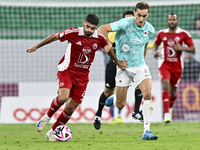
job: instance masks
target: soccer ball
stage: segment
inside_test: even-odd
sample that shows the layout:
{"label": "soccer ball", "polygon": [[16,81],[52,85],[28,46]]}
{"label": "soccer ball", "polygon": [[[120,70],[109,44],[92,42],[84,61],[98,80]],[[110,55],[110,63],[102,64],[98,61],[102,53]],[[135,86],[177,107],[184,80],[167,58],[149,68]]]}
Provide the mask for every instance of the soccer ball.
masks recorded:
{"label": "soccer ball", "polygon": [[61,125],[57,126],[54,132],[54,137],[55,137],[57,141],[65,142],[69,141],[72,137],[72,133],[69,127],[64,125]]}

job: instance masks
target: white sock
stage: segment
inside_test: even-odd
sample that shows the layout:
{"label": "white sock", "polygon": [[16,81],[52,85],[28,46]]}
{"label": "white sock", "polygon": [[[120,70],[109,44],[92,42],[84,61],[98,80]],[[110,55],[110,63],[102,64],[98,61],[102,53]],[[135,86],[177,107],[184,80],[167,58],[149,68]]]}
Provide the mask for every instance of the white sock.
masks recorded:
{"label": "white sock", "polygon": [[113,103],[116,107],[116,94],[114,94],[114,98]]}
{"label": "white sock", "polygon": [[152,118],[153,108],[152,100],[144,100],[143,106],[143,110],[144,124],[144,134],[146,131],[147,130],[151,131],[150,130],[150,126]]}

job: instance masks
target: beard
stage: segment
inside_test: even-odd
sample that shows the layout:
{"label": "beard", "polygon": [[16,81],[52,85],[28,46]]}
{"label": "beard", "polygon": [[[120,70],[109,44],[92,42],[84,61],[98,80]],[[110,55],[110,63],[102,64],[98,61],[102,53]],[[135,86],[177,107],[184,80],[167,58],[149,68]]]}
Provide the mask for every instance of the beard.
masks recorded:
{"label": "beard", "polygon": [[86,36],[89,37],[94,33],[88,31],[84,31]]}
{"label": "beard", "polygon": [[177,24],[173,24],[175,25],[173,26],[168,25],[171,30],[174,30],[177,26]]}

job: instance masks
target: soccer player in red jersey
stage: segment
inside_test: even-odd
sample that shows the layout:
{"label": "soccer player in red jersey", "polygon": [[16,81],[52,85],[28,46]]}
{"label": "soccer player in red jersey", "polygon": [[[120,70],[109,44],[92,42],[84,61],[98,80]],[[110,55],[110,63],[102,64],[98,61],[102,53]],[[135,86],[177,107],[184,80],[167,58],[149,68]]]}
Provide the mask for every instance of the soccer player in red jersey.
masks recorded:
{"label": "soccer player in red jersey", "polygon": [[104,52],[109,54],[117,63],[120,68],[126,67],[126,62],[119,62],[116,58],[115,54],[112,49],[111,51],[112,45],[100,32],[96,30],[97,26],[98,26],[99,20],[97,16],[93,14],[88,14],[83,23],[85,27],[76,27],[67,29],[64,31],[50,35],[37,45],[33,47],[27,48],[27,53],[35,52],[38,48],[57,40],[60,40],[61,42],[66,41],[68,42],[65,55],[63,57],[60,61],[58,65],[58,71],[57,75],[58,81],[59,86],[58,95],[52,102],[46,114],[41,118],[37,124],[37,131],[41,132],[49,121],[55,112],[65,103],[64,110],[60,114],[50,130],[47,132],[46,137],[50,141],[55,141],[53,134],[53,132],[57,126],[66,124],[75,110],[83,100],[88,82],[89,82],[89,71],[91,64],[94,61],[95,53],[99,48],[103,48]]}
{"label": "soccer player in red jersey", "polygon": [[[172,111],[173,105],[176,99],[177,95],[176,90],[177,92],[177,87],[181,78],[182,74],[182,67],[183,69],[181,57],[183,51],[194,53],[195,51],[194,43],[193,42],[191,36],[187,31],[182,29],[177,26],[178,24],[178,18],[177,14],[171,12],[168,16],[168,20],[167,22],[169,27],[168,29],[164,29],[158,32],[157,38],[156,38],[153,50],[154,52],[154,56],[155,58],[159,58],[159,74],[161,79],[162,85],[162,97],[164,112],[164,122],[166,123],[170,123],[172,118]],[[160,43],[163,42],[163,47],[160,52],[158,51]],[[188,47],[183,46],[185,43]]]}

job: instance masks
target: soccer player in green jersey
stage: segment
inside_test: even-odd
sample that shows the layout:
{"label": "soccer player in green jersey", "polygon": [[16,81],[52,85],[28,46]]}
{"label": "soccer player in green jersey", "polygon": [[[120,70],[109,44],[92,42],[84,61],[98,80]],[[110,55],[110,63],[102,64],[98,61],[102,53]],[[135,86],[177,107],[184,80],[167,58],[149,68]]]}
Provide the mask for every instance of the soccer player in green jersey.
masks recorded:
{"label": "soccer player in green jersey", "polygon": [[[144,126],[144,130],[142,138],[144,140],[155,140],[159,137],[151,133],[150,129],[150,125],[152,118],[153,109],[152,100],[151,90],[152,86],[152,82],[151,75],[147,66],[144,59],[144,55],[146,54],[148,44],[150,39],[152,39],[155,34],[155,30],[153,26],[145,20],[148,18],[150,8],[147,2],[140,2],[136,4],[134,12],[134,17],[124,18],[120,20],[110,24],[102,25],[98,30],[104,34],[107,38],[107,33],[110,32],[117,31],[115,38],[116,48],[116,56],[119,61],[127,61],[127,68],[122,69],[118,67],[117,69],[116,82],[116,101],[114,103],[120,110],[124,107],[126,103],[127,91],[133,81],[137,87],[138,86],[142,92],[144,100],[143,106]],[[113,104],[113,102],[113,98],[111,99],[108,98],[105,103],[107,107]]]}

